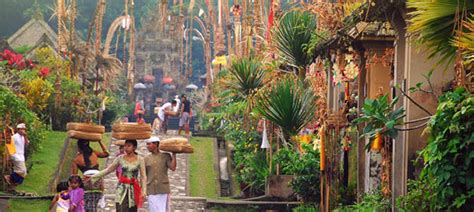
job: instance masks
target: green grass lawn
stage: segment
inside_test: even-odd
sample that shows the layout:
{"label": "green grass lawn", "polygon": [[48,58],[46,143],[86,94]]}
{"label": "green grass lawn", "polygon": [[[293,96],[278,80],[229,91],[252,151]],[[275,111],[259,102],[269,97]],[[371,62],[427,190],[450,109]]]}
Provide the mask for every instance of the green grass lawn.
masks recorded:
{"label": "green grass lawn", "polygon": [[218,198],[217,174],[217,170],[215,170],[214,165],[216,162],[216,158],[214,158],[214,147],[213,138],[203,137],[193,137],[189,140],[194,149],[194,153],[190,154],[189,161],[189,178],[190,192],[191,196],[195,196],[211,198]]}
{"label": "green grass lawn", "polygon": [[[42,144],[42,149],[36,152],[29,158],[33,165],[28,174],[23,184],[17,187],[18,191],[30,192],[39,195],[50,195],[49,189],[48,185],[57,167],[61,150],[63,147],[64,141],[66,137],[66,132],[52,131],[54,132],[48,132],[45,139]],[[51,201],[40,200],[36,201],[26,200],[9,200],[9,211],[46,211]],[[65,179],[69,176],[71,163],[72,159],[76,153],[77,149],[75,139],[70,144],[66,156],[63,171],[61,178]],[[106,133],[103,138],[103,144],[108,148],[110,137],[110,133]],[[100,146],[96,143],[92,143],[91,146],[94,149],[100,150]],[[100,164],[101,169],[103,170],[106,159],[101,159]]]}
{"label": "green grass lawn", "polygon": [[52,201],[46,200],[10,200],[9,203],[9,207],[8,211],[17,212],[43,212],[48,211],[48,208],[51,202]]}
{"label": "green grass lawn", "polygon": [[28,170],[28,174],[25,179],[23,184],[17,187],[17,190],[20,191],[36,193],[37,195],[41,195],[50,194],[48,184],[52,177],[57,167],[57,164],[59,160],[60,152],[63,146],[66,136],[66,132],[58,132],[55,131],[51,132],[47,132],[46,139],[43,141],[41,149],[33,154],[28,160],[31,160],[32,167]]}

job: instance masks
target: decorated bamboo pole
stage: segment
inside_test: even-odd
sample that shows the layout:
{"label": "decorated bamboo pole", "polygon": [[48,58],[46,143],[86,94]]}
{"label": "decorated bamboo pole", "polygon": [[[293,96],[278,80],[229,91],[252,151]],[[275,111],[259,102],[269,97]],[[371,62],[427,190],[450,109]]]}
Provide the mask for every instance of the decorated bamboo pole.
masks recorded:
{"label": "decorated bamboo pole", "polygon": [[229,1],[227,0],[223,0],[223,3],[224,17],[226,29],[225,32],[226,32],[225,36],[227,39],[227,51],[229,56],[234,54],[234,52],[232,46],[231,32],[230,25],[231,27],[230,14]]}
{"label": "decorated bamboo pole", "polygon": [[325,211],[325,206],[324,208],[326,195],[325,196],[326,175],[325,168],[326,170],[325,150],[326,137],[325,134],[325,125],[324,125],[319,129],[320,145],[320,192],[321,196],[320,201],[320,209],[321,211]]}
{"label": "decorated bamboo pole", "polygon": [[95,51],[97,55],[100,54],[101,44],[102,32],[103,18],[105,14],[106,4],[106,0],[99,0],[98,8],[97,10],[95,22]]}
{"label": "decorated bamboo pole", "polygon": [[56,10],[58,22],[58,32],[57,36],[58,42],[58,46],[59,52],[65,52],[66,50],[66,41],[65,39],[67,35],[66,34],[66,30],[65,19],[66,13],[65,4],[64,0],[57,0],[57,6]]}
{"label": "decorated bamboo pole", "polygon": [[242,56],[242,52],[241,35],[242,26],[241,21],[241,17],[242,9],[240,5],[238,4],[234,4],[233,8],[232,6],[232,11],[234,18],[234,43],[235,55],[240,56]]}
{"label": "decorated bamboo pole", "polygon": [[69,18],[70,23],[69,34],[69,41],[66,46],[67,46],[68,54],[69,54],[69,58],[71,58],[71,62],[68,66],[68,71],[67,76],[76,79],[77,72],[75,64],[72,63],[74,62],[73,57],[74,57],[71,50],[75,45],[75,35],[76,37],[75,28],[75,22],[77,14],[77,4],[76,0],[72,0],[71,3],[71,12]]}
{"label": "decorated bamboo pole", "polygon": [[193,45],[193,34],[194,26],[193,17],[193,8],[190,8],[190,10],[189,14],[191,18],[190,19],[190,26],[189,31],[190,33],[188,39],[189,37],[189,56],[188,71],[186,76],[188,80],[191,76],[192,78],[193,70],[193,57],[192,53]]}
{"label": "decorated bamboo pole", "polygon": [[257,54],[259,53],[262,47],[262,39],[261,39],[263,36],[263,27],[261,23],[261,0],[254,0],[254,12],[255,18],[254,23],[254,30],[251,30],[255,32],[256,42],[255,50]]}

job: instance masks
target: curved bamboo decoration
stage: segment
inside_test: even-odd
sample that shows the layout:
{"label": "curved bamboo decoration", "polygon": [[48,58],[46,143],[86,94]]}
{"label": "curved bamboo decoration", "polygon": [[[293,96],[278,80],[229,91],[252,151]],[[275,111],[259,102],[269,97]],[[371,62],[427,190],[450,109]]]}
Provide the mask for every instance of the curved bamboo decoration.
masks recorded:
{"label": "curved bamboo decoration", "polygon": [[[134,19],[131,15],[130,20],[130,29],[129,52],[129,58],[127,66],[126,65],[127,70],[127,74],[128,88],[127,90],[129,95],[131,95],[133,91],[134,73],[135,51],[135,24]],[[104,47],[103,54],[105,56],[109,55],[110,47],[113,38],[122,21],[123,20],[127,18],[127,16],[120,16],[114,20],[108,30]]]}
{"label": "curved bamboo decoration", "polygon": [[108,55],[110,50],[110,45],[112,41],[114,35],[116,31],[120,25],[122,21],[122,20],[126,18],[126,16],[121,16],[117,18],[112,22],[112,23],[108,30],[104,47],[103,55]]}

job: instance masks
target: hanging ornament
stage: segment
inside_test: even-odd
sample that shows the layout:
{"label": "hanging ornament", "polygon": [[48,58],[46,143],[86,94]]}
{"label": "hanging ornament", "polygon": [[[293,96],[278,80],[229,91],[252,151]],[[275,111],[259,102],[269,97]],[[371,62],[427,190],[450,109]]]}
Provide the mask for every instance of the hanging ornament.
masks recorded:
{"label": "hanging ornament", "polygon": [[383,143],[382,137],[380,133],[376,133],[375,137],[371,144],[371,148],[372,152],[379,152],[382,148],[382,141]]}
{"label": "hanging ornament", "polygon": [[263,127],[262,142],[261,147],[262,149],[266,149],[270,148],[270,145],[268,139],[266,127],[266,122],[264,119],[263,123]]}
{"label": "hanging ornament", "polygon": [[350,83],[347,81],[345,81],[345,99],[346,101],[350,100]]}
{"label": "hanging ornament", "polygon": [[324,125],[319,129],[320,145],[320,170],[323,171],[325,170],[326,161],[325,154],[325,127]]}

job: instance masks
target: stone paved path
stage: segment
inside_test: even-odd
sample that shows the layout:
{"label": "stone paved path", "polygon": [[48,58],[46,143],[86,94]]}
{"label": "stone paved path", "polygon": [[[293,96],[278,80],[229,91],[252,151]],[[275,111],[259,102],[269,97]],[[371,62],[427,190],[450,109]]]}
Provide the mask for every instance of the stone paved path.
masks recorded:
{"label": "stone paved path", "polygon": [[[177,154],[177,170],[168,172],[171,190],[171,211],[204,211],[206,200],[202,198],[188,197],[188,168],[188,154]],[[106,207],[102,209],[99,208],[99,211],[115,211],[115,188],[118,180],[113,172],[104,178],[105,190],[104,192],[106,201]],[[109,150],[110,155],[107,161],[107,165],[111,164],[115,158],[116,153],[118,152],[118,147],[112,144],[112,141]],[[144,157],[149,153],[146,147],[146,143],[142,141],[139,141],[137,151],[140,156]],[[162,140],[177,135],[176,131],[169,130],[167,135],[158,135]],[[138,211],[147,211],[148,205],[145,201],[144,207]]]}

